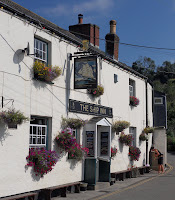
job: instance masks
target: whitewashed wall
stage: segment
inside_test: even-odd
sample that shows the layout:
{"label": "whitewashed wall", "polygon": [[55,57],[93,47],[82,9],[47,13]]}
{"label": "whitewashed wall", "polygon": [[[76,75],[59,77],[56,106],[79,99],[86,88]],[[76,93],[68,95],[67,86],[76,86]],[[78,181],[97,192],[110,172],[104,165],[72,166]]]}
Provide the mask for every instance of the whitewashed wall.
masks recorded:
{"label": "whitewashed wall", "polygon": [[[49,34],[45,30],[41,30],[21,20],[0,10],[0,17],[1,21],[0,26],[1,33],[0,38],[0,53],[1,57],[0,68],[0,96],[4,96],[7,99],[14,99],[14,108],[23,112],[28,118],[32,115],[52,117],[52,135],[50,136],[52,140],[52,150],[57,150],[54,143],[54,139],[60,130],[61,115],[66,117],[68,98],[91,103],[98,103],[99,98],[93,99],[88,95],[86,90],[73,90],[73,67],[74,60],[70,61],[67,58],[68,54],[76,52],[79,50],[77,46],[59,40],[59,38]],[[83,180],[83,166],[82,162],[74,163],[67,161],[67,155],[62,155],[59,161],[51,172],[42,178],[38,178],[34,176],[31,168],[25,169],[27,154],[28,156],[29,142],[29,121],[19,126],[17,130],[6,129],[2,122],[0,125],[0,158],[1,162],[0,169],[1,173],[0,180],[0,197],[16,194],[48,187],[61,184]],[[135,165],[142,166],[145,153],[145,143],[139,143],[139,136],[141,132],[146,125],[145,86],[144,80],[130,73],[110,64],[103,60],[101,72],[99,74],[99,79],[105,90],[104,94],[101,98],[101,105],[113,108],[114,120],[125,120],[130,122],[132,126],[137,127],[137,146],[140,147],[142,152],[140,160]],[[20,49],[24,49],[29,41],[31,53],[33,53],[34,36],[41,38],[48,42],[51,48],[50,60],[52,65],[57,65],[62,67],[63,71],[62,75],[54,81],[54,85],[49,85],[32,79],[32,74],[33,56],[24,56],[18,54]],[[111,172],[127,169],[129,163],[128,152],[128,146],[121,147],[118,141],[118,137],[112,132],[112,146],[116,146],[119,150],[114,160],[112,159]],[[132,109],[129,105],[129,78],[135,80],[136,84],[136,96],[140,99],[140,104]],[[69,113],[67,117],[77,117],[83,119],[89,119],[93,116]],[[114,73],[118,74],[118,83],[114,84]],[[151,111],[152,107],[150,106],[149,115],[150,125],[152,122],[152,116]],[[5,110],[11,106],[10,102],[3,110]],[[151,104],[151,93],[150,91],[149,103]],[[66,86],[71,88],[66,92]],[[128,128],[124,133],[129,133]],[[83,139],[81,134],[81,144]],[[70,74],[67,73],[70,68]],[[70,84],[66,81],[70,80]],[[112,119],[108,120],[112,123]]]}

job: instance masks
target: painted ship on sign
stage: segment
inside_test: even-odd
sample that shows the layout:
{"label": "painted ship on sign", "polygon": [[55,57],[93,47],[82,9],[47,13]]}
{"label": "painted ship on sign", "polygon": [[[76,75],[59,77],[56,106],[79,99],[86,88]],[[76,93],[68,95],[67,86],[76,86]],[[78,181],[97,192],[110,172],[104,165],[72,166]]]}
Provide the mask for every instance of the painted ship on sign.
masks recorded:
{"label": "painted ship on sign", "polygon": [[92,69],[88,64],[88,63],[82,65],[84,66],[78,71],[78,75],[79,74],[83,77],[87,78],[91,78],[94,79],[93,70]]}

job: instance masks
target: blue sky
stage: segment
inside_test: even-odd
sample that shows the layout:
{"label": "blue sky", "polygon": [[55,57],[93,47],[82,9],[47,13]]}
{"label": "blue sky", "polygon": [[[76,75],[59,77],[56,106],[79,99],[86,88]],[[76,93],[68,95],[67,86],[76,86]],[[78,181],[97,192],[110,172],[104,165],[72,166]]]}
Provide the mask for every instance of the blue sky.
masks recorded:
{"label": "blue sky", "polygon": [[[13,0],[17,3],[43,17],[53,22],[62,28],[68,30],[69,25],[73,25],[78,23],[78,14],[80,13],[84,15],[83,23],[88,23],[97,24],[100,28],[100,38],[104,39],[106,34],[109,33],[109,20],[117,20],[117,34],[120,38],[120,42],[140,45],[160,47],[171,48],[175,49],[175,0],[104,0],[50,0],[52,1],[44,0],[29,0],[31,1],[23,0]],[[119,49],[119,60],[131,66],[133,62],[141,56],[151,57],[155,61],[157,65],[161,65],[166,60],[173,62],[175,62],[175,51],[156,50],[132,47],[125,46],[120,44]],[[100,47],[103,51],[105,48],[105,41],[100,40]]]}

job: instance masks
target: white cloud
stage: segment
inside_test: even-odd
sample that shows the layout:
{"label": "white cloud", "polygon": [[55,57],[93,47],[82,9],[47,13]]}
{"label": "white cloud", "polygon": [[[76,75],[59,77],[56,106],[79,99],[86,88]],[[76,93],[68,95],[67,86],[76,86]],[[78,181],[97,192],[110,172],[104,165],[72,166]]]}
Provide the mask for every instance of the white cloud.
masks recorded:
{"label": "white cloud", "polygon": [[48,15],[61,16],[66,16],[70,14],[70,7],[67,5],[56,5],[58,6],[51,8],[49,8],[45,9],[47,8],[40,9],[41,12]]}
{"label": "white cloud", "polygon": [[40,9],[40,13],[41,12],[48,15],[61,16],[68,16],[72,14],[74,14],[83,13],[81,14],[92,12],[106,12],[110,10],[110,8],[112,8],[114,4],[114,0],[90,0],[90,1],[72,5],[68,4],[60,4],[55,7],[51,7],[46,9],[47,8]]}
{"label": "white cloud", "polygon": [[90,0],[92,1],[82,3],[77,5],[75,5],[73,6],[73,10],[75,13],[80,12],[94,12],[94,11],[96,12],[107,11],[112,7],[114,3],[113,4],[113,0]]}

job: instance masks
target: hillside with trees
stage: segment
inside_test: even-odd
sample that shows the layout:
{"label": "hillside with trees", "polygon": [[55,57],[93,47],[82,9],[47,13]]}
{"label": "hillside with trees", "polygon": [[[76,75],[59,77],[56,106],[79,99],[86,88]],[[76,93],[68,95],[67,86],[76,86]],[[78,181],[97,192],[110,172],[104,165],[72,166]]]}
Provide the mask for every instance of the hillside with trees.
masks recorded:
{"label": "hillside with trees", "polygon": [[161,66],[156,66],[155,61],[150,58],[146,57],[140,57],[139,59],[134,62],[133,61],[132,68],[135,70],[144,75],[148,77],[149,80],[153,83],[154,89],[155,90],[165,93],[167,98],[167,119],[168,127],[167,131],[168,141],[168,150],[175,150],[175,63],[172,63],[168,61],[163,62]]}

